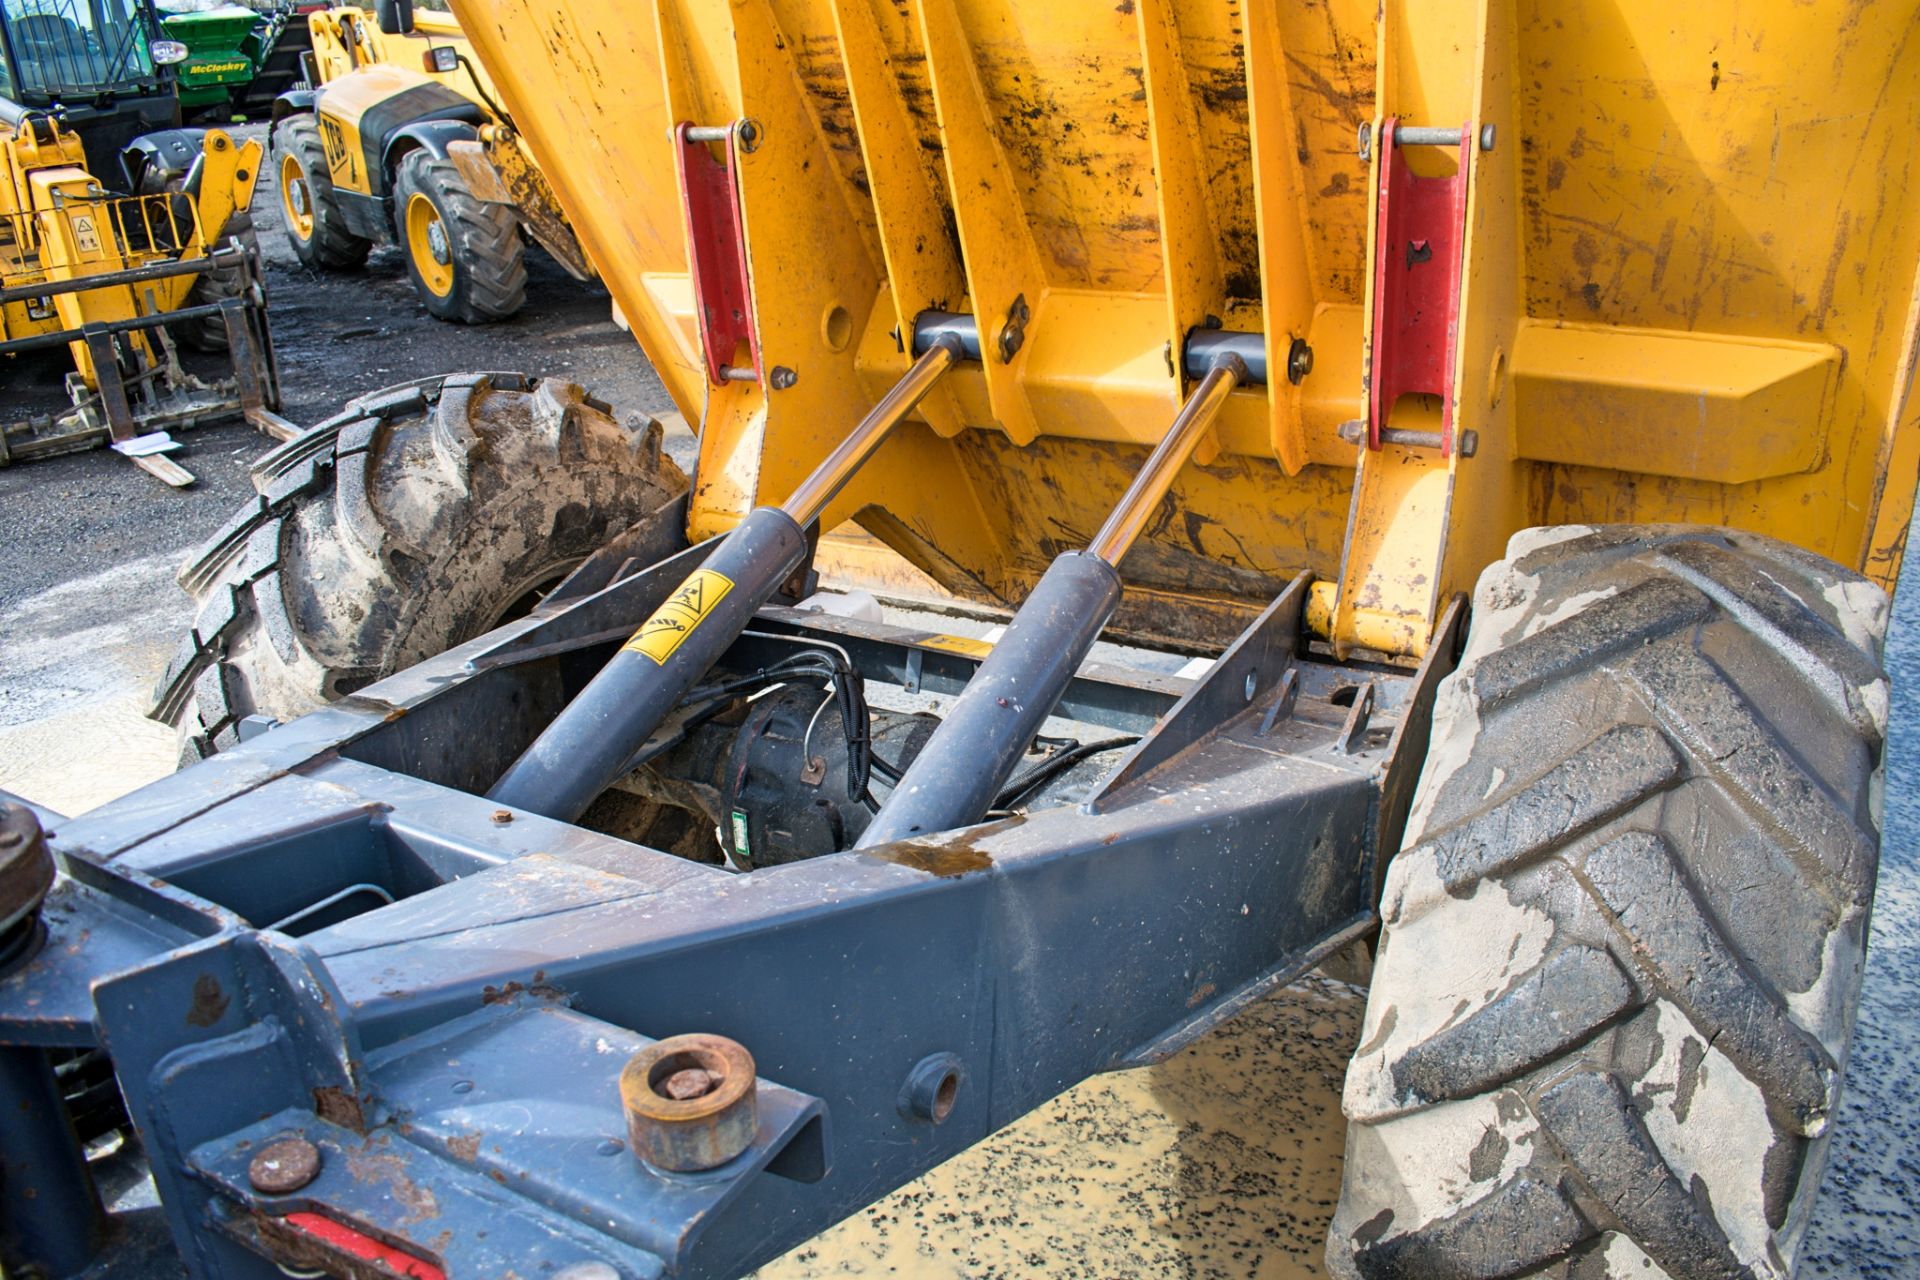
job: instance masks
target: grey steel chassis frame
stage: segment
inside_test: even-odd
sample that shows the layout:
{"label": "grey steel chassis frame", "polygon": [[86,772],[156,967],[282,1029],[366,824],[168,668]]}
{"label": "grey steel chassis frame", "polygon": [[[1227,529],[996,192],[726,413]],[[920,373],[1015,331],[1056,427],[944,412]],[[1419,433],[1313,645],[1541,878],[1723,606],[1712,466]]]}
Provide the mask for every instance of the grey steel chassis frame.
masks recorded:
{"label": "grey steel chassis frame", "polygon": [[[342,1276],[730,1276],[770,1259],[987,1136],[1092,1073],[1158,1061],[1375,926],[1378,875],[1399,838],[1424,750],[1434,686],[1455,658],[1465,604],[1456,600],[1419,672],[1326,657],[1301,632],[1308,576],[1294,581],[1197,682],[1088,664],[1067,690],[1061,714],[1145,735],[1086,802],[920,840],[736,874],[487,802],[480,794],[698,562],[705,549],[623,548],[627,577],[598,560],[530,616],[79,818],[59,821],[53,842],[63,872],[42,910],[43,943],[0,982],[0,1261],[63,1275],[96,1260],[110,1236],[49,1066],[48,1050],[106,1050],[188,1273],[198,1277],[271,1277],[279,1262]],[[714,1032],[744,1044],[757,1062],[758,1132],[744,1155],[705,1174],[658,1173],[629,1152],[618,1075],[631,1054],[663,1037]],[[754,631],[839,645],[867,678],[956,693],[977,664],[915,631],[769,606]],[[282,1195],[261,1191],[248,1166],[264,1145],[297,1134],[320,1155],[310,1182]],[[417,1261],[411,1273],[317,1242],[314,1214]],[[747,635],[725,661],[750,668],[771,639]],[[924,1097],[931,1079],[958,1081],[943,1119]]]}

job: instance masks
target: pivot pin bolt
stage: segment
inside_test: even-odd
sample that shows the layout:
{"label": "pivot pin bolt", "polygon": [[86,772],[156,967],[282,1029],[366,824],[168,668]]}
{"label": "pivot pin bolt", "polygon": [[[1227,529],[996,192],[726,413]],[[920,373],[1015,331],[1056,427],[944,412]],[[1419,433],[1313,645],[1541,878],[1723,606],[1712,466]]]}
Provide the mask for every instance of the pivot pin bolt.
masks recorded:
{"label": "pivot pin bolt", "polygon": [[248,1174],[251,1185],[263,1194],[283,1195],[299,1190],[312,1182],[319,1172],[321,1156],[317,1147],[305,1138],[296,1136],[273,1142],[259,1152],[249,1164]]}

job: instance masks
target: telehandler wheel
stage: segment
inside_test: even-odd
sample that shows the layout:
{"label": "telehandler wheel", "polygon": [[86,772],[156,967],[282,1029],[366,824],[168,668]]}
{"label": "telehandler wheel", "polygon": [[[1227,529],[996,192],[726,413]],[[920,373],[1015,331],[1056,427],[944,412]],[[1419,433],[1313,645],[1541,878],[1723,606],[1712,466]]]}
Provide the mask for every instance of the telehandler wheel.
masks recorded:
{"label": "telehandler wheel", "polygon": [[311,111],[288,115],[274,126],[272,138],[283,216],[289,241],[298,260],[310,269],[351,270],[365,263],[372,242],[349,230],[336,196],[317,119]]}
{"label": "telehandler wheel", "polygon": [[1785,1277],[1813,1206],[1854,1021],[1877,866],[1888,687],[1880,664],[1889,603],[1878,586],[1782,543],[1729,530],[1670,527],[1529,529],[1479,580],[1470,640],[1458,671],[1443,684],[1405,847],[1389,869],[1382,908],[1384,930],[1361,1039],[1344,1089],[1349,1128],[1342,1198],[1329,1235],[1328,1265],[1340,1277]]}
{"label": "telehandler wheel", "polygon": [[396,237],[404,252],[413,284],[427,310],[437,318],[467,324],[489,323],[510,317],[524,305],[527,277],[518,219],[511,206],[485,202],[474,196],[451,161],[436,158],[422,149],[403,156],[395,178],[394,213]]}
{"label": "telehandler wheel", "polygon": [[[187,307],[216,303],[242,296],[247,286],[247,274],[244,268],[227,268],[204,273],[196,278],[183,303]],[[192,349],[207,352],[225,352],[229,345],[225,323],[222,317],[213,315],[174,323],[169,327],[177,339]],[[250,213],[241,210],[230,217],[219,238],[220,244],[236,237],[249,248],[255,247],[257,242]]]}
{"label": "telehandler wheel", "polygon": [[290,719],[519,616],[575,564],[642,518],[664,512],[687,487],[686,476],[660,450],[659,424],[623,426],[572,383],[499,373],[455,375],[373,393],[264,458],[254,477],[260,490],[180,571],[179,580],[200,604],[197,619],[157,689],[151,716],[181,727],[184,760],[198,759],[235,742],[237,722],[251,714]]}

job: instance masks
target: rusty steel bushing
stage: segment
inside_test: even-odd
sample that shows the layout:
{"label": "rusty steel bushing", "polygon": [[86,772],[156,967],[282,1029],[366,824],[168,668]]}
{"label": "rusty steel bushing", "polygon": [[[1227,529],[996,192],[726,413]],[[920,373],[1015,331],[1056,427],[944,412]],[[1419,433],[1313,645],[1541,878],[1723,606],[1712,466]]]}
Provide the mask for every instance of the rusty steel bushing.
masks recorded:
{"label": "rusty steel bushing", "polygon": [[22,805],[0,805],[0,973],[36,950],[41,935],[37,925],[38,913],[55,879],[55,865],[35,813]]}
{"label": "rusty steel bushing", "polygon": [[633,1055],[620,1075],[620,1094],[626,1115],[631,1149],[647,1165],[670,1172],[693,1172],[714,1168],[734,1159],[753,1143],[757,1130],[754,1059],[742,1045],[728,1038],[706,1034],[686,1034],[666,1038]]}

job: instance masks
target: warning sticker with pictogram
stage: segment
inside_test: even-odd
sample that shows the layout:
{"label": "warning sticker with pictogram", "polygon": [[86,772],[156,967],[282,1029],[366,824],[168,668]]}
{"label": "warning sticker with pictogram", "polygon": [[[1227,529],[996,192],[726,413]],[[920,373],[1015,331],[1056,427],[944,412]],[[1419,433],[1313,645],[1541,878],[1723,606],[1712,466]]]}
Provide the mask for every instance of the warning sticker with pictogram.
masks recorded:
{"label": "warning sticker with pictogram", "polygon": [[721,573],[704,568],[695,571],[633,636],[622,648],[645,656],[662,665],[701,621],[708,616],[735,584]]}
{"label": "warning sticker with pictogram", "polygon": [[80,252],[88,254],[99,254],[102,248],[94,218],[86,214],[74,214],[70,220],[76,244]]}

